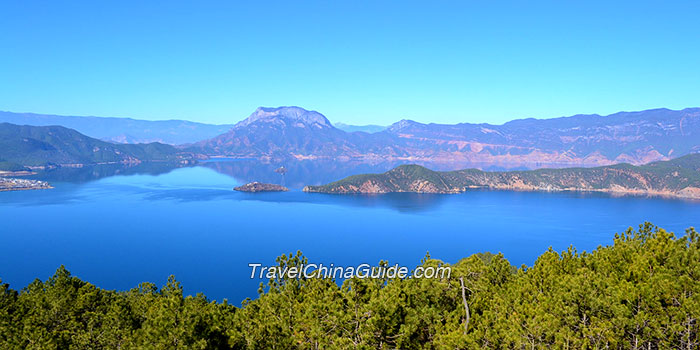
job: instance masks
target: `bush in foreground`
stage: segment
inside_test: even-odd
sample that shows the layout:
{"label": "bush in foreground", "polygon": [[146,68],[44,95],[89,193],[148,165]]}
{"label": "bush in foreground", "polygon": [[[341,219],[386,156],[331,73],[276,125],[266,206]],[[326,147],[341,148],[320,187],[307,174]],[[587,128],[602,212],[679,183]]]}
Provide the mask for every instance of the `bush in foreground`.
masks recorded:
{"label": "bush in foreground", "polygon": [[[450,279],[347,279],[341,286],[329,279],[274,279],[261,289],[258,299],[245,301],[240,309],[225,303],[211,302],[201,295],[184,297],[180,284],[171,277],[163,288],[147,283],[125,292],[103,290],[72,276],[63,266],[47,281],[36,281],[17,293],[0,282],[0,349],[305,349],[604,349],[697,349],[700,344],[700,235],[692,228],[681,238],[647,223],[616,236],[612,246],[601,247],[590,253],[579,253],[573,248],[560,253],[550,249],[540,256],[532,267],[513,268],[502,255],[477,254],[453,264]],[[306,260],[298,254],[278,257],[279,266],[299,266]],[[466,323],[460,278],[464,280],[470,318]],[[426,266],[444,264],[427,256],[421,263]]]}

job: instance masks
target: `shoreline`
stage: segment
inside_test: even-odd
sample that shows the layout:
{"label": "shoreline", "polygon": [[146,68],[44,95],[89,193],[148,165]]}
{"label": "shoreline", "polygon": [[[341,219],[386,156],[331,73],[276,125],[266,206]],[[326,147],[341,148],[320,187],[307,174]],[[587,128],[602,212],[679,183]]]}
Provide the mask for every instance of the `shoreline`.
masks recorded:
{"label": "shoreline", "polygon": [[[570,168],[588,168],[621,164],[643,165],[647,163],[643,162],[605,161],[606,162],[585,161],[577,161],[568,159],[562,160],[515,160],[503,158],[504,159],[475,159],[467,157],[455,159],[454,157],[440,156],[435,157],[413,156],[385,156],[375,155],[353,156],[329,156],[307,155],[291,154],[287,156],[243,155],[207,154],[210,159],[254,160],[267,161],[284,161],[288,160],[301,161],[326,161],[349,162],[377,163],[388,162],[406,162],[419,163],[448,164],[460,163],[474,165],[480,165],[510,167],[519,167],[523,166],[534,169],[545,168],[557,168],[561,167]],[[653,161],[659,161],[668,160],[667,158],[660,158]]]}
{"label": "shoreline", "polygon": [[0,177],[10,177],[23,176],[27,176],[36,175],[37,173],[33,171],[28,171],[25,170],[21,171],[0,171]]}
{"label": "shoreline", "polygon": [[316,193],[338,195],[379,195],[395,193],[437,194],[446,195],[456,195],[468,193],[471,190],[494,191],[527,192],[548,192],[591,193],[602,193],[617,197],[630,196],[641,196],[662,198],[669,199],[676,199],[696,201],[700,201],[700,192],[697,196],[680,194],[670,192],[656,191],[626,190],[625,191],[609,189],[530,189],[510,187],[512,188],[500,187],[478,186],[472,186],[456,192],[449,191],[431,192],[405,191],[377,192],[355,191],[357,192],[345,191],[347,192],[317,190],[309,188],[311,186],[305,186],[302,191],[308,193]]}
{"label": "shoreline", "polygon": [[31,190],[52,189],[53,188],[48,182],[36,180],[28,180],[24,179],[10,178],[0,177],[0,192],[18,191]]}
{"label": "shoreline", "polygon": [[378,193],[401,192],[428,193],[462,193],[471,189],[558,192],[599,192],[614,195],[637,195],[696,200],[700,200],[700,154],[691,154],[668,161],[653,162],[642,166],[634,166],[629,164],[592,168],[573,168],[543,169],[519,171],[496,171],[492,172],[470,169],[454,171],[434,171],[419,165],[412,164],[402,165],[381,174],[363,174],[355,175],[320,186],[308,186],[303,189],[307,192],[336,193]]}
{"label": "shoreline", "polygon": [[27,188],[0,188],[0,192],[23,191],[38,190],[50,189],[54,189],[54,187],[53,186],[49,186],[47,187]]}
{"label": "shoreline", "polygon": [[[604,189],[529,189],[507,188],[481,188],[490,191],[502,191],[525,192],[559,192],[582,193],[602,193],[617,197],[628,196],[638,196],[657,197],[671,199],[679,199],[700,201],[700,196],[688,196],[670,192],[652,191],[630,190],[620,191],[622,190]],[[463,193],[468,191],[464,191]]]}

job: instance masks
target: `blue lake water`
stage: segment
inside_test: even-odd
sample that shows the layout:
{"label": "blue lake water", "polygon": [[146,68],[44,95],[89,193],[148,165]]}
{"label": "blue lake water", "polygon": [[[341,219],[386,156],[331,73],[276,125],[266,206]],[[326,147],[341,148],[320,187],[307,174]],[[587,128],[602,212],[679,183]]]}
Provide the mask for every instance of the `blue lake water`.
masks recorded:
{"label": "blue lake water", "polygon": [[[103,288],[125,290],[145,281],[163,285],[171,273],[181,282],[189,295],[202,292],[212,299],[226,299],[237,305],[246,297],[255,297],[260,279],[250,279],[249,263],[272,264],[277,256],[299,250],[313,262],[355,266],[361,263],[375,264],[381,259],[413,267],[429,252],[432,257],[453,263],[476,252],[501,252],[515,265],[530,264],[549,247],[562,251],[572,244],[581,251],[611,244],[614,233],[648,221],[679,234],[700,222],[700,202],[638,197],[613,197],[601,194],[477,191],[456,195],[394,194],[372,196],[309,194],[301,192],[300,185],[327,182],[353,173],[391,167],[387,164],[349,168],[319,165],[312,167],[291,167],[285,176],[273,172],[277,165],[222,161],[189,168],[132,170],[86,169],[42,175],[56,187],[52,190],[0,192],[0,278],[18,290],[37,278],[46,279],[63,263],[73,274]],[[250,194],[232,191],[232,187],[251,180],[285,183],[293,188],[291,192]]]}

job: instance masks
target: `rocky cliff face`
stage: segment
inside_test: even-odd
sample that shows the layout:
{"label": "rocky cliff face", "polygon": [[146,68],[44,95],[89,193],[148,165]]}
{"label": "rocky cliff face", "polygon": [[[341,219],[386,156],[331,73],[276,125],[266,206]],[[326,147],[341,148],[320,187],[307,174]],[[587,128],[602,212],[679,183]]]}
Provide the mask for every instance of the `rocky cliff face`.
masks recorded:
{"label": "rocky cliff face", "polygon": [[276,124],[281,126],[312,127],[320,129],[333,128],[332,124],[321,114],[315,111],[309,111],[299,107],[286,107],[272,108],[260,107],[247,118],[234,126],[234,128],[242,128],[259,123]]}
{"label": "rocky cliff face", "polygon": [[227,133],[195,145],[195,151],[230,157],[319,159],[396,160],[506,164],[557,164],[569,166],[596,166],[620,163],[643,164],[658,160],[665,160],[700,151],[700,109],[688,109],[677,111],[662,109],[619,113],[607,116],[585,115],[551,119],[522,119],[499,125],[462,123],[454,125],[424,124],[408,120],[397,122],[383,131],[370,134],[361,132],[348,133],[334,127],[322,114],[297,107],[260,108]]}
{"label": "rocky cliff face", "polygon": [[322,186],[308,186],[303,189],[307,192],[336,193],[379,193],[402,192],[437,193],[459,193],[474,188],[484,188],[501,190],[550,191],[588,191],[653,195],[700,199],[700,154],[693,154],[669,161],[660,161],[641,166],[633,166],[628,164],[591,168],[544,169],[529,171],[488,172],[474,169],[446,172],[436,172],[417,165],[405,165],[382,174],[357,175]]}

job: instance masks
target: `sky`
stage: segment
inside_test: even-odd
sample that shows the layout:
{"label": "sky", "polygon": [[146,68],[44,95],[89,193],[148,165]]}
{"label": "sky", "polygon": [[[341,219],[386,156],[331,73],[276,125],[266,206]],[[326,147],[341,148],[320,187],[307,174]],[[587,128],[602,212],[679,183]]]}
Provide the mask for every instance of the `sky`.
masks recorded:
{"label": "sky", "polygon": [[295,105],[321,112],[333,122],[388,125],[401,119],[443,123],[480,122],[499,124],[516,118],[547,118],[587,113],[606,114],[662,107],[676,109],[700,106],[700,26],[697,22],[700,6],[698,1],[282,1],[22,1],[0,1],[0,110],[66,115],[87,115],[155,120],[184,119],[210,123],[233,123],[245,118],[259,106]]}

